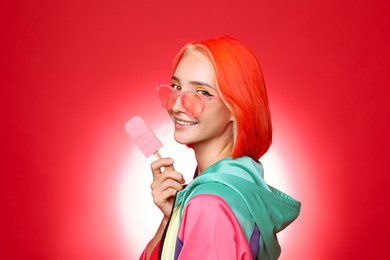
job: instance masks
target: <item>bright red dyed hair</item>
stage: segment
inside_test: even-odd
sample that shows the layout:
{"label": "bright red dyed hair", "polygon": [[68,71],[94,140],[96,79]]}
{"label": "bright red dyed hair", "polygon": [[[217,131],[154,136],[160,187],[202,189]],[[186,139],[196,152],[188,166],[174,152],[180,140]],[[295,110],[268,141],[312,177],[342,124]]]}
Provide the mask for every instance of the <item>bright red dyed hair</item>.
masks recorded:
{"label": "bright red dyed hair", "polygon": [[268,100],[266,89],[260,65],[253,52],[237,40],[227,36],[220,36],[220,37],[204,40],[191,42],[182,48],[175,58],[173,64],[173,74],[177,66],[187,49],[194,49],[200,51],[208,57],[212,64],[215,72],[218,91],[227,106],[231,111],[235,119],[234,126],[234,146],[231,157],[235,158],[245,155],[257,160],[268,150],[272,142],[272,126]]}

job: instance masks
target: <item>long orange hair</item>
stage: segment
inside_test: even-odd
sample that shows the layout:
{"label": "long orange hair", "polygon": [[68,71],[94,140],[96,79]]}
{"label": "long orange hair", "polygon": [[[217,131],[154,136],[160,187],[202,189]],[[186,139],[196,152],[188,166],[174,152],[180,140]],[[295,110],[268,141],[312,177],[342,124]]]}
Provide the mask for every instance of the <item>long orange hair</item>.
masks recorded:
{"label": "long orange hair", "polygon": [[268,150],[272,142],[272,126],[267,93],[260,65],[252,51],[237,40],[227,36],[221,36],[215,38],[204,40],[191,42],[183,47],[176,56],[173,62],[173,74],[185,52],[189,48],[201,51],[208,57],[212,64],[216,75],[217,88],[221,97],[234,116],[234,147],[231,156],[234,158],[246,155],[257,161]]}

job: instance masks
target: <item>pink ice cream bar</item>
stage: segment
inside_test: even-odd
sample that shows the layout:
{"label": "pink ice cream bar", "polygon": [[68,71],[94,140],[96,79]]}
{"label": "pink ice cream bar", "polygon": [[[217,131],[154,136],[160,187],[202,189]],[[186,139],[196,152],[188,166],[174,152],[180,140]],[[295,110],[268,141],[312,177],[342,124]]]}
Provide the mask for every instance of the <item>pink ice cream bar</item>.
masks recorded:
{"label": "pink ice cream bar", "polygon": [[148,157],[153,154],[160,158],[161,157],[158,153],[158,150],[162,147],[162,143],[158,139],[151,129],[147,126],[142,118],[138,116],[135,116],[129,120],[125,125],[126,132],[128,133],[139,149],[143,152],[146,157]]}

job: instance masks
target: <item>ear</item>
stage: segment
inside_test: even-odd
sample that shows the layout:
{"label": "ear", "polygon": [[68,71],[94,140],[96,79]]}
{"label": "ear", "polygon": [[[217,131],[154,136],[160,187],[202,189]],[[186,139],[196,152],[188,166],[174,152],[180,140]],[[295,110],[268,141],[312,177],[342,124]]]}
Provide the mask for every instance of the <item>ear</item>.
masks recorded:
{"label": "ear", "polygon": [[235,118],[233,114],[233,112],[230,112],[231,115],[230,116],[229,121],[231,122],[235,122]]}
{"label": "ear", "polygon": [[233,123],[235,122],[235,118],[233,112],[231,108],[223,99],[221,95],[220,96],[222,99],[224,103],[230,112],[229,122],[233,122]]}

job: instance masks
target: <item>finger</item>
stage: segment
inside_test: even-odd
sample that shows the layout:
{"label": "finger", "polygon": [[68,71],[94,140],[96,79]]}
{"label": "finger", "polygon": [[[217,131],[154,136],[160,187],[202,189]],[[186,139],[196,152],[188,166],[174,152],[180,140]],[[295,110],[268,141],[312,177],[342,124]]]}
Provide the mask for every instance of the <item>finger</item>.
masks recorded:
{"label": "finger", "polygon": [[165,170],[163,171],[174,171],[175,170],[173,164],[172,165],[166,166],[164,168]]}
{"label": "finger", "polygon": [[182,190],[183,188],[182,184],[176,181],[177,180],[170,179],[168,179],[164,181],[161,185],[161,190],[164,191],[169,189]]}
{"label": "finger", "polygon": [[[164,166],[164,171],[169,170],[174,171],[174,169],[173,165],[169,165],[171,166]],[[158,151],[154,154],[157,159],[161,159],[164,158],[160,155]]]}
{"label": "finger", "polygon": [[175,171],[168,171],[166,175],[167,175],[167,177],[171,178],[178,182],[182,184],[186,183],[185,182],[184,176],[180,173]]}
{"label": "finger", "polygon": [[161,158],[163,159],[159,159],[151,163],[151,167],[152,173],[154,176],[158,174],[161,174],[161,168],[164,167],[172,166],[173,169],[173,162],[174,162],[172,158]]}
{"label": "finger", "polygon": [[178,182],[179,183],[184,184],[185,182],[184,178],[182,174],[175,171],[168,171],[156,177],[156,181],[160,182],[161,183],[167,180],[167,179],[171,179]]}
{"label": "finger", "polygon": [[182,188],[182,184],[186,183],[185,182],[183,177],[182,174],[175,172],[168,172],[165,174],[161,174],[155,177],[155,178],[150,187],[159,191],[161,191],[169,187],[172,187],[181,190]]}
{"label": "finger", "polygon": [[163,206],[168,202],[169,202],[169,199],[175,196],[177,192],[177,190],[172,188],[169,188],[158,194],[154,194],[152,191],[153,199],[153,200],[156,205]]}

